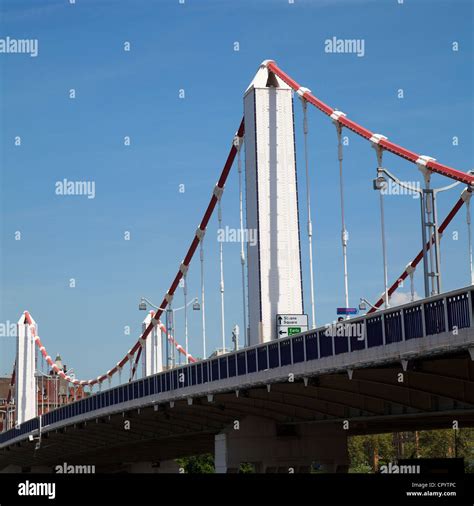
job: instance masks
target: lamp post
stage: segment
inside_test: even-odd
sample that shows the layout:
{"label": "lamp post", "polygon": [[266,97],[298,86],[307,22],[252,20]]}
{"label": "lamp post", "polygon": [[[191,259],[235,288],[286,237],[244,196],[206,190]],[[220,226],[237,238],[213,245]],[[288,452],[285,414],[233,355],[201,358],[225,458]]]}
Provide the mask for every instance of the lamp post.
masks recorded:
{"label": "lamp post", "polygon": [[[157,310],[165,311],[166,315],[166,330],[167,334],[166,339],[166,355],[167,367],[174,366],[174,347],[173,350],[173,359],[171,359],[170,354],[168,335],[173,335],[174,325],[174,313],[181,310],[186,310],[191,304],[194,311],[198,311],[202,308],[199,303],[198,297],[195,297],[184,305],[175,309],[169,307],[165,309],[158,306],[145,297],[141,297],[139,304],[139,310],[147,310],[147,304]],[[188,356],[188,328],[185,324],[185,331],[186,353]],[[188,361],[188,357],[186,357],[186,361]]]}
{"label": "lamp post", "polygon": [[174,314],[173,310],[170,308],[166,310],[166,334],[165,338],[166,346],[166,364],[168,369],[174,366],[174,351],[173,354],[173,360],[170,354],[169,340],[168,337],[169,335],[173,335],[173,318]]}
{"label": "lamp post", "polygon": [[362,297],[360,297],[359,310],[364,311],[367,309],[367,305],[374,309],[379,309],[373,305],[366,299]]}
{"label": "lamp post", "polygon": [[388,270],[387,266],[386,245],[385,230],[384,207],[384,203],[383,194],[387,187],[387,181],[385,177],[381,173],[378,169],[377,171],[377,177],[374,179],[373,184],[374,190],[379,190],[380,201],[381,221],[381,231],[382,243],[383,261],[384,283],[384,302],[385,308],[389,308],[388,291]]}
{"label": "lamp post", "polygon": [[[139,310],[147,310],[147,304],[156,310],[160,310],[165,311],[169,310],[171,308],[165,309],[167,308],[162,308],[152,303],[151,301],[144,297],[141,297],[139,305]],[[171,309],[174,312],[176,312],[184,309],[192,304],[193,306],[193,310],[201,310],[198,297],[195,297],[185,305],[175,309]]]}
{"label": "lamp post", "polygon": [[[456,182],[452,184],[439,188],[434,189],[429,187],[429,178],[426,179],[426,188],[422,189],[416,186],[403,182],[385,168],[378,166],[377,173],[379,177],[386,176],[399,186],[413,193],[418,193],[420,198],[423,250],[424,282],[425,288],[425,298],[441,292],[440,246],[440,239],[438,231],[436,201],[437,193],[449,190],[460,184],[460,182]],[[430,245],[430,253],[428,254],[427,241],[433,241],[433,246]]]}

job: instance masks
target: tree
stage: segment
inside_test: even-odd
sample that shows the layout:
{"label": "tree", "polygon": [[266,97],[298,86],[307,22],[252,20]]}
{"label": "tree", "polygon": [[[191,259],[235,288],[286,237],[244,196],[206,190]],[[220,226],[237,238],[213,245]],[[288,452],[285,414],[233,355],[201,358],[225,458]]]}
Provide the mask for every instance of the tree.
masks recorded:
{"label": "tree", "polygon": [[184,469],[184,473],[197,474],[207,474],[215,472],[214,463],[214,457],[210,454],[205,454],[194,456],[181,458],[176,460],[180,468]]}
{"label": "tree", "polygon": [[465,472],[474,473],[474,429],[468,428],[462,428],[457,430],[449,429],[426,431],[403,432],[391,434],[385,434],[358,436],[353,436],[348,439],[348,448],[351,464],[349,472],[377,472],[379,466],[399,459],[408,458],[452,458],[456,457],[464,459]]}

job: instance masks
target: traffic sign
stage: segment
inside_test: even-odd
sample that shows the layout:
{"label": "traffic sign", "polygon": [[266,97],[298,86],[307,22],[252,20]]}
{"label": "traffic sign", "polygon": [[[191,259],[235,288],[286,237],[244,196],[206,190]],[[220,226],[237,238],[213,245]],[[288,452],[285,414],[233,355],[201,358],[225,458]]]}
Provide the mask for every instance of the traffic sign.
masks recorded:
{"label": "traffic sign", "polygon": [[291,335],[289,336],[296,334],[301,333],[301,327],[289,327],[288,330],[288,335]]}
{"label": "traffic sign", "polygon": [[356,308],[337,308],[337,315],[354,315],[358,313],[358,309]]}
{"label": "traffic sign", "polygon": [[308,327],[308,315],[304,314],[277,314],[277,324],[287,326],[299,326]]}
{"label": "traffic sign", "polygon": [[277,338],[281,338],[304,332],[308,330],[308,316],[305,314],[277,314],[276,318],[277,334]]}

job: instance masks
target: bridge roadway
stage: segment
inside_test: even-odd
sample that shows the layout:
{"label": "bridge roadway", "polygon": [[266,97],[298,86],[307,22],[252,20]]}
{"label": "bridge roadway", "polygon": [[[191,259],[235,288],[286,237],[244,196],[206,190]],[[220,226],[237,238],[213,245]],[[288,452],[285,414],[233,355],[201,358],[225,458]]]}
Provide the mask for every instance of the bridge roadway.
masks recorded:
{"label": "bridge roadway", "polygon": [[469,287],[344,321],[363,324],[363,338],[325,335],[325,327],[181,367],[100,392],[26,422],[19,427],[0,434],[0,471],[51,471],[52,466],[64,463],[93,464],[99,472],[140,471],[159,472],[159,464],[181,456],[215,451],[217,471],[234,472],[240,462],[254,462],[258,471],[287,471],[291,465],[298,471],[307,470],[312,461],[318,461],[329,471],[347,471],[347,435],[436,428],[451,428],[455,419],[461,427],[474,425],[474,359],[473,290]]}

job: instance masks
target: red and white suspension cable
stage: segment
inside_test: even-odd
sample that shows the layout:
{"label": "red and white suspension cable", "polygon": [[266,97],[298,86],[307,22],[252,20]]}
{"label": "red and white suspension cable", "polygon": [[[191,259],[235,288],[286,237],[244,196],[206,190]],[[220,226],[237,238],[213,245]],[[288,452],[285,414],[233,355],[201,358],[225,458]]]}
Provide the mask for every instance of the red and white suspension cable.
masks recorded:
{"label": "red and white suspension cable", "polygon": [[[36,345],[45,360],[54,372],[67,381],[75,385],[92,385],[96,382],[93,380],[82,381],[80,380],[74,379],[60,369],[47,352],[38,335],[36,335],[36,328],[27,310],[24,313],[26,322],[29,326]],[[177,350],[177,351],[185,356],[188,362],[196,362],[196,359],[183,348],[175,339],[171,334],[166,332],[165,326],[159,320],[158,326],[162,332],[166,334],[169,341]],[[12,376],[12,386],[14,383],[14,373]],[[112,377],[108,375],[105,377]]]}
{"label": "red and white suspension cable", "polygon": [[[378,143],[381,148],[409,161],[418,165],[422,163],[430,170],[434,172],[469,185],[474,185],[474,176],[442,164],[431,158],[427,160],[420,155],[390,141],[382,136]],[[326,104],[317,98],[308,90],[300,85],[277,66],[275,62],[271,60],[267,60],[262,63],[270,71],[278,76],[296,92],[302,89],[302,97],[317,108],[330,117],[337,111]],[[345,115],[339,115],[337,121],[343,126],[369,141],[373,142],[374,133],[351,120]]]}
{"label": "red and white suspension cable", "polygon": [[[176,275],[164,297],[164,298],[153,318],[136,342],[123,358],[111,369],[104,374],[94,379],[86,380],[81,380],[73,379],[58,367],[47,353],[36,331],[29,313],[25,312],[26,321],[30,324],[30,328],[34,336],[35,342],[44,358],[52,369],[60,376],[67,381],[76,385],[86,385],[93,386],[101,383],[123,369],[124,365],[128,362],[132,360],[135,355],[142,350],[143,344],[149,335],[154,326],[159,325],[161,330],[166,332],[166,329],[159,319],[165,309],[172,300],[183,274],[182,266],[188,267],[203,236],[212,215],[219,200],[217,195],[221,195],[225,184],[237,153],[237,149],[233,141],[231,145],[229,153],[219,178],[203,216],[192,241]],[[173,336],[168,335],[168,339],[176,348],[179,352],[184,354],[189,362],[193,362],[197,361],[189,354],[186,354],[186,350],[179,344],[176,341]],[[235,136],[242,138],[244,134],[244,120],[242,119],[238,130]],[[136,371],[136,366],[132,370],[132,374]]]}
{"label": "red and white suspension cable", "polygon": [[[413,152],[388,140],[385,136],[374,133],[350,119],[343,113],[332,108],[314,96],[309,89],[301,86],[277,66],[273,60],[265,60],[262,65],[279,77],[304,99],[331,118],[338,126],[338,137],[340,137],[340,128],[345,127],[372,143],[377,151],[378,158],[381,162],[383,149],[413,163],[426,172],[433,172],[469,185],[463,193],[439,228],[437,233],[441,234],[448,225],[465,202],[469,202],[472,188],[474,184],[474,175],[466,173],[440,163],[433,158]],[[381,306],[391,295],[409,274],[412,281],[414,270],[423,257],[423,249],[408,266],[397,280],[384,294],[369,311],[369,314]],[[472,249],[469,237],[469,246],[471,277],[471,283],[474,283],[474,276],[472,266]],[[429,250],[436,238],[431,237],[426,245]],[[467,204],[468,212],[467,221],[470,235],[470,221],[469,204]],[[384,277],[386,277],[386,267],[385,269]],[[411,289],[413,291],[413,282]]]}
{"label": "red and white suspension cable", "polygon": [[[183,275],[181,266],[188,267],[203,236],[223,189],[238,150],[233,142],[225,164],[209,203],[185,257],[158,310],[147,327],[133,346],[122,359],[114,367],[95,379],[84,381],[73,379],[61,370],[51,359],[34,330],[35,341],[43,356],[54,371],[66,380],[74,384],[89,385],[99,384],[121,370],[126,363],[141,352],[144,343],[154,326],[159,325],[162,330],[166,330],[159,319],[166,307],[171,303],[177,287]],[[278,67],[274,61],[268,60],[262,64],[279,77],[303,98],[330,117],[339,125],[347,128],[369,141],[374,142],[375,134],[332,108],[317,98],[307,89],[303,88],[295,81]],[[422,164],[428,169],[434,172],[464,183],[470,186],[474,184],[474,176],[460,171],[442,164],[433,159],[429,159],[395,144],[382,136],[378,140],[378,146],[383,149],[418,165]],[[442,233],[464,202],[461,197],[440,227],[438,232]],[[398,287],[400,279],[405,279],[410,273],[405,269],[404,273],[388,291],[388,297]],[[187,352],[175,340],[168,334],[168,338],[182,354]],[[242,120],[236,136],[240,138],[244,136],[244,120]],[[423,256],[421,252],[410,265],[414,268]],[[384,302],[382,298],[374,305],[378,307]],[[188,361],[194,361],[193,357],[188,356]],[[25,317],[30,319],[29,314],[25,311]]]}

